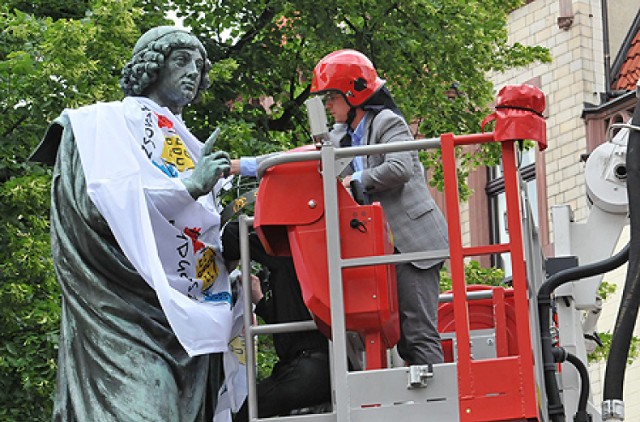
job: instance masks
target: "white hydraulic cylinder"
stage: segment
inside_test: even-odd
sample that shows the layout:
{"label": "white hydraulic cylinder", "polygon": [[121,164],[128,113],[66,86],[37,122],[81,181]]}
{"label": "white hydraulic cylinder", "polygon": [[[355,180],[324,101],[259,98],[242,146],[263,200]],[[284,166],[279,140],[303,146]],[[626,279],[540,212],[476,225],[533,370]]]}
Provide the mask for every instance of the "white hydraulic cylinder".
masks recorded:
{"label": "white hydraulic cylinder", "polygon": [[[628,138],[628,130],[621,130],[611,141],[601,145],[590,154],[585,167],[586,194],[591,205],[589,216],[585,222],[574,222],[572,211],[568,205],[557,206],[552,208],[555,256],[577,256],[579,265],[594,263],[608,258],[612,255],[624,227],[628,222],[628,202],[626,186],[626,146]],[[593,348],[593,342],[585,342],[584,333],[593,334],[601,308],[601,302],[596,295],[604,275],[599,275],[561,285],[554,293],[557,298],[565,298],[557,301],[559,341],[563,348],[587,363],[587,353]],[[580,381],[577,372],[569,365],[563,365],[561,376],[566,417],[571,417],[576,410],[580,392]],[[588,410],[593,416],[595,422],[602,420],[598,411],[589,398]]]}

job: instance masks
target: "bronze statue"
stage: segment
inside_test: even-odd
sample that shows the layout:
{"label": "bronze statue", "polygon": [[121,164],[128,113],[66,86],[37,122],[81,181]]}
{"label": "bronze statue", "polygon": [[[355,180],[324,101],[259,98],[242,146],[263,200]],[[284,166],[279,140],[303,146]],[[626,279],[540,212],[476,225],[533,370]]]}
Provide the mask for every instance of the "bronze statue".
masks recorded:
{"label": "bronze statue", "polygon": [[54,265],[62,290],[62,312],[54,420],[107,421],[212,421],[222,380],[222,352],[227,349],[231,328],[232,305],[227,272],[220,258],[219,219],[211,193],[230,163],[226,152],[213,152],[214,135],[203,147],[187,129],[180,115],[183,109],[211,84],[207,75],[211,65],[201,41],[184,29],[166,26],[151,29],[140,37],[124,70],[121,82],[125,97],[122,101],[96,104],[75,110],[67,110],[53,122],[31,160],[54,164],[52,188],[51,235]]}

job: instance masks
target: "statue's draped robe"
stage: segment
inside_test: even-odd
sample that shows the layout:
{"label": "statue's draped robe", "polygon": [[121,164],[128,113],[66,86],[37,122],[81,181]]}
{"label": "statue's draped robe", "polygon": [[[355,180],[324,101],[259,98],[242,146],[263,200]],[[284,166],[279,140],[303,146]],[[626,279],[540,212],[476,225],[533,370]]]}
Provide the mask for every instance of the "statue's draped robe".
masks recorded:
{"label": "statue's draped robe", "polygon": [[69,120],[63,114],[46,134],[55,138],[49,151],[55,152],[55,140],[59,139],[53,177],[51,220],[52,251],[56,273],[62,289],[62,310],[54,420],[73,421],[212,421],[222,377],[221,353],[206,354],[190,357],[178,340],[161,307],[156,293],[133,267],[118,245],[107,223],[88,195],[83,169]]}

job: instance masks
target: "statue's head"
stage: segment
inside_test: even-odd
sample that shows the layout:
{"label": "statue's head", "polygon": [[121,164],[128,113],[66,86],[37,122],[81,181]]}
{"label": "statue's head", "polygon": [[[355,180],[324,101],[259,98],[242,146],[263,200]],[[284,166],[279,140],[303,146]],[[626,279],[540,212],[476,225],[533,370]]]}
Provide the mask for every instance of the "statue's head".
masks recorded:
{"label": "statue's head", "polygon": [[204,64],[198,88],[198,94],[202,91],[207,89],[211,84],[208,74],[211,68],[211,63],[208,59],[206,51],[199,39],[185,29],[171,26],[160,26],[151,29],[141,36],[134,47],[132,57],[123,69],[120,84],[125,96],[138,96],[145,95],[158,79],[159,72],[165,65],[165,61],[174,49],[191,49],[198,50],[204,59]]}

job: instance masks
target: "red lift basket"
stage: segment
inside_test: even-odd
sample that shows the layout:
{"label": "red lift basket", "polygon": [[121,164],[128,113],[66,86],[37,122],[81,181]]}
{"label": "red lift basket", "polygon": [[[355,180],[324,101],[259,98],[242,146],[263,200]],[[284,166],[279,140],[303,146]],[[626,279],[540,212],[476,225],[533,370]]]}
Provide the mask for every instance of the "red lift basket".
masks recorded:
{"label": "red lift basket", "polygon": [[[267,252],[276,256],[292,256],[305,303],[311,312],[318,327],[325,336],[331,339],[331,317],[323,186],[319,160],[280,164],[269,168],[262,177],[255,205],[254,227]],[[386,349],[394,346],[400,337],[398,316],[395,265],[382,264],[373,266],[346,268],[342,270],[346,330],[360,333],[365,345],[367,369],[377,369],[386,367]],[[343,259],[394,254],[394,249],[390,229],[380,204],[358,205],[340,182],[336,180],[338,192],[338,211],[339,215],[341,255]],[[300,152],[316,150],[314,146],[305,146],[291,151]]]}

